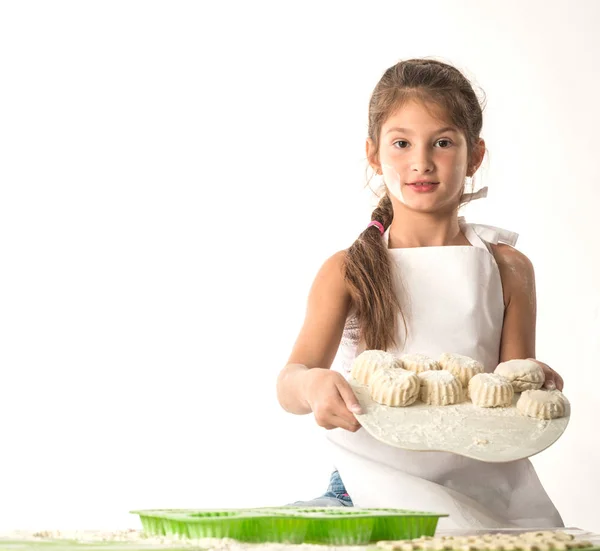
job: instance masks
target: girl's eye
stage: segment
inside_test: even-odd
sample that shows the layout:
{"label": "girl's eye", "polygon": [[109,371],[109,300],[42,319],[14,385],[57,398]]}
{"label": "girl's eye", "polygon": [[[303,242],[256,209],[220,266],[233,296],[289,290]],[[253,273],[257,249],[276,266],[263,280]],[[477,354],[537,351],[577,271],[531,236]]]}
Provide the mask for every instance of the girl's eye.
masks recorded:
{"label": "girl's eye", "polygon": [[[402,149],[406,148],[406,146],[400,145],[397,144],[407,144],[409,143],[403,140],[397,140],[392,144]],[[443,148],[447,148],[451,145],[451,141],[447,139],[441,139],[435,143],[446,142],[448,145],[441,147]]]}

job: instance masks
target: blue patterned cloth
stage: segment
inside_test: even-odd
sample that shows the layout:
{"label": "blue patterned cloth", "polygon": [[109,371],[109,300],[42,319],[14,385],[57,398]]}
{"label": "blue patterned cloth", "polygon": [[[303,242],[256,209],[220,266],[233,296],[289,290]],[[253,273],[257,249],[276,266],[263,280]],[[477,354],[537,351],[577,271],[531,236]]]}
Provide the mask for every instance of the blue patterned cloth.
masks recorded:
{"label": "blue patterned cloth", "polygon": [[298,501],[291,504],[289,506],[304,507],[330,507],[339,506],[352,507],[353,503],[345,488],[345,487],[337,470],[334,470],[331,475],[329,485],[326,492],[321,496],[312,500],[306,501]]}

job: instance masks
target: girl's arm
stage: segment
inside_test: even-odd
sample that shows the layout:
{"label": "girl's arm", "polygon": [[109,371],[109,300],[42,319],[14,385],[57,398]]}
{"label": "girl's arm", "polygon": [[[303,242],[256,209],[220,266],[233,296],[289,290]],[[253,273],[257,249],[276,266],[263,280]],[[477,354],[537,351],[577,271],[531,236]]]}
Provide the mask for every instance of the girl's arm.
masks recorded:
{"label": "girl's arm", "polygon": [[359,425],[350,410],[360,413],[360,406],[351,388],[342,375],[329,369],[336,355],[350,307],[351,301],[344,278],[344,267],[345,251],[340,251],[328,259],[319,270],[310,290],[305,319],[286,366],[280,372],[277,382],[277,394],[279,402],[286,411],[297,414],[314,413],[318,424],[326,428],[342,427],[353,431],[358,429]]}
{"label": "girl's arm", "polygon": [[543,370],[546,377],[544,385],[549,390],[556,388],[563,390],[563,380],[561,376],[546,364],[535,360],[536,314],[536,300],[535,277],[533,266],[531,262],[523,253],[505,244],[493,245],[494,256],[499,267],[503,287],[505,310],[500,352],[500,362],[516,359],[531,359],[536,361]]}

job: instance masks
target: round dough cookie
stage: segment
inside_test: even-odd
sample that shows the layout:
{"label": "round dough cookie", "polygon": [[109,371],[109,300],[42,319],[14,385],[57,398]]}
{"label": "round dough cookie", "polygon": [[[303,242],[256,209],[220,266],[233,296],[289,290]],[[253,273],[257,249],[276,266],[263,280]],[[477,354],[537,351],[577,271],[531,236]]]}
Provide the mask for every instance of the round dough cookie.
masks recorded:
{"label": "round dough cookie", "polygon": [[389,406],[408,406],[415,402],[419,394],[420,384],[418,377],[415,373],[399,368],[380,368],[374,372],[370,380],[370,393],[373,400],[381,404]]}
{"label": "round dough cookie", "polygon": [[494,373],[503,376],[511,382],[515,392],[521,392],[525,390],[533,390],[541,388],[545,380],[545,376],[541,367],[536,363],[530,360],[524,359],[516,359],[500,363],[496,368]]}
{"label": "round dough cookie", "polygon": [[481,407],[511,407],[514,394],[513,385],[506,379],[498,374],[480,373],[471,378],[469,382],[468,389],[469,395],[474,405]]}
{"label": "round dough cookie", "polygon": [[420,393],[420,398],[424,403],[432,405],[450,405],[458,403],[463,400],[463,389],[459,380],[448,371],[440,370],[431,370],[422,372],[418,375],[421,384]]}
{"label": "round dough cookie", "polygon": [[559,418],[565,416],[568,403],[567,399],[560,391],[526,390],[521,395],[516,405],[517,409],[522,413],[528,416],[540,419],[550,419]]}
{"label": "round dough cookie", "polygon": [[433,370],[440,370],[441,367],[437,361],[423,354],[415,353],[417,354],[404,354],[400,356],[403,368],[414,372],[418,374],[424,371]]}
{"label": "round dough cookie", "polygon": [[361,384],[368,385],[374,372],[381,368],[402,368],[402,362],[394,355],[381,350],[368,350],[363,352],[354,359],[351,369],[351,376]]}
{"label": "round dough cookie", "polygon": [[385,551],[468,551],[472,550],[501,551],[565,551],[573,549],[593,548],[592,542],[581,540],[575,540],[573,535],[558,531],[532,532],[513,534],[483,533],[478,535],[468,536],[450,535],[430,537],[424,536],[410,540],[380,541],[376,544],[376,548]]}
{"label": "round dough cookie", "polygon": [[463,355],[451,353],[443,353],[439,360],[442,369],[447,370],[458,378],[464,388],[468,386],[469,381],[474,375],[484,372],[484,365],[473,359]]}

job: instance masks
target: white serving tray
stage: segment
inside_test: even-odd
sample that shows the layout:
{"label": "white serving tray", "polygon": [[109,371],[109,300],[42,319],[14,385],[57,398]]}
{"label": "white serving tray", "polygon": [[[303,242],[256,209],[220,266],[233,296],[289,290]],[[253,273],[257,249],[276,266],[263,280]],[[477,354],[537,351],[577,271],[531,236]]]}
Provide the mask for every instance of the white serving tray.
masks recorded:
{"label": "white serving tray", "polygon": [[365,430],[379,441],[400,448],[416,451],[445,451],[488,462],[508,462],[532,456],[549,447],[562,435],[568,424],[570,416],[570,405],[565,417],[552,420],[540,420],[525,416],[514,407],[520,395],[516,392],[512,407],[500,408],[480,408],[469,401],[449,406],[431,406],[418,401],[408,407],[391,407],[378,404],[371,399],[368,387],[350,378],[349,382],[360,403],[363,413],[355,416]]}

